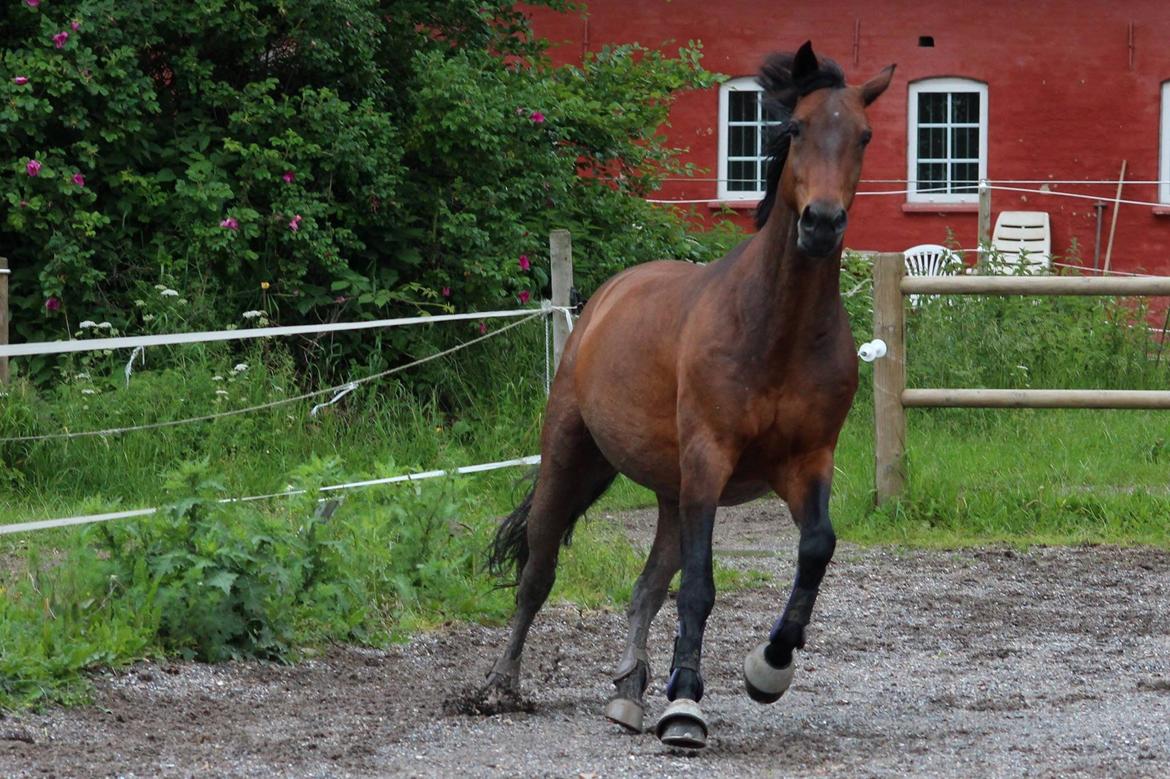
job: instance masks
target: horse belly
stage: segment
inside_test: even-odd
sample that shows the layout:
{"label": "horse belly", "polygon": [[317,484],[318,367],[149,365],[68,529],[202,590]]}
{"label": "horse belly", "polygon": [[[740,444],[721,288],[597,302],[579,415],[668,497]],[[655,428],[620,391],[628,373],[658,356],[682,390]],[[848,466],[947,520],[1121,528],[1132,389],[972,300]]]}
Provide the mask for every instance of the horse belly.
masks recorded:
{"label": "horse belly", "polygon": [[732,481],[726,485],[719,499],[719,506],[734,506],[760,498],[772,492],[771,486],[767,482],[756,480]]}
{"label": "horse belly", "polygon": [[635,482],[665,497],[677,497],[680,482],[679,453],[676,435],[672,435],[675,427],[673,409],[668,418],[655,415],[651,409],[639,409],[628,404],[618,407],[596,408],[591,411],[583,407],[583,418],[601,452],[618,471]]}

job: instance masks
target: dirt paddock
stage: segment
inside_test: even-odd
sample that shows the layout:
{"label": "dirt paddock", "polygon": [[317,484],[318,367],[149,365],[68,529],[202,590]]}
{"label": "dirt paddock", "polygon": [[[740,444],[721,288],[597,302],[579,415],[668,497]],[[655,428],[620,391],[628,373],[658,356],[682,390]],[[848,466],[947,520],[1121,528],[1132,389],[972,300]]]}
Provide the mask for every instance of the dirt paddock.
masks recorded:
{"label": "dirt paddock", "polygon": [[[707,693],[702,706],[711,722],[710,748],[695,754],[666,749],[650,735],[628,736],[600,717],[624,635],[625,615],[552,607],[539,617],[528,645],[525,685],[536,711],[479,718],[450,714],[443,704],[480,679],[504,642],[504,629],[460,624],[384,652],[341,647],[292,668],[251,662],[215,666],[147,663],[97,680],[95,705],[0,719],[0,776],[230,776],[347,777],[390,776],[989,776],[1170,776],[1170,553],[1101,547],[940,552],[840,547],[823,591],[793,688],[777,705],[757,706],[741,689],[742,656],[764,637],[784,600],[793,574],[796,538],[776,501],[721,512],[715,540],[721,561],[773,573],[774,585],[721,595],[709,622],[704,663]],[[654,627],[651,651],[655,681],[649,693],[649,722],[661,712],[674,620],[670,602]],[[650,512],[617,516],[640,542],[649,537]]]}

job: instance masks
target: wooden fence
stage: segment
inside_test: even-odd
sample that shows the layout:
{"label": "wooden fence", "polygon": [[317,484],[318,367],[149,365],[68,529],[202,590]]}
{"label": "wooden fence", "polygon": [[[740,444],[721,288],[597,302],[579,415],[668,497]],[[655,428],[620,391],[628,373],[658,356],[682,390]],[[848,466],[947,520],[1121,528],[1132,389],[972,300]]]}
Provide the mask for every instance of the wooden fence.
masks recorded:
{"label": "wooden fence", "polygon": [[951,388],[906,389],[905,296],[911,294],[1052,295],[1130,295],[1135,296],[1170,295],[1170,277],[1148,278],[1026,276],[958,276],[906,277],[903,256],[899,253],[877,254],[874,271],[874,303],[875,337],[886,341],[887,355],[874,363],[875,447],[875,477],[876,499],[879,505],[902,494],[907,480],[905,461],[906,407],[1170,409],[1170,391],[1023,389],[1016,390]]}

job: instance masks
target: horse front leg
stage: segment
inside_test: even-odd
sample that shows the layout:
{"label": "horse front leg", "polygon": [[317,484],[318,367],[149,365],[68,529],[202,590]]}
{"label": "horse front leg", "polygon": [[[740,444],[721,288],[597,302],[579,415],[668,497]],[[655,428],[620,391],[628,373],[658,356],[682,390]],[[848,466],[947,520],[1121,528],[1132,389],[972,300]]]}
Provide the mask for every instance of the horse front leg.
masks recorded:
{"label": "horse front leg", "polygon": [[670,704],[657,723],[656,734],[666,745],[693,748],[705,747],[708,729],[698,704],[703,695],[703,682],[700,669],[703,635],[707,619],[714,604],[715,594],[712,560],[712,537],[717,503],[732,469],[732,461],[714,446],[695,444],[684,451],[679,508],[682,579],[677,601],[678,625],[669,681],[666,692]]}
{"label": "horse front leg", "polygon": [[828,512],[832,467],[832,452],[790,472],[776,490],[787,499],[794,520],[800,528],[797,571],[793,587],[784,611],[775,623],[768,640],[760,645],[746,657],[744,667],[745,686],[750,697],[759,703],[772,703],[779,699],[789,687],[794,674],[793,652],[805,646],[806,634],[821,582],[835,550],[836,540]]}

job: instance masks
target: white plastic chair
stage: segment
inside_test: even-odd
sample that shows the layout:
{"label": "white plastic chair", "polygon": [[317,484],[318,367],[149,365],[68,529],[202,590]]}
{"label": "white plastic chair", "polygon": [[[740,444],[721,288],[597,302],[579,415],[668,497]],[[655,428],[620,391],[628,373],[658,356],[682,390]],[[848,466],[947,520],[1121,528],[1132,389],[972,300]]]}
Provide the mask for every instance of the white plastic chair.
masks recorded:
{"label": "white plastic chair", "polygon": [[[903,251],[906,274],[912,276],[925,276],[954,275],[963,267],[960,259],[950,250],[945,246],[934,244],[921,244]],[[921,295],[909,295],[911,307],[917,306]]]}
{"label": "white plastic chair", "polygon": [[992,237],[992,244],[1008,272],[1021,267],[1024,272],[1033,273],[1049,271],[1051,264],[1051,235],[1049,213],[1033,211],[1004,211],[998,215]]}

